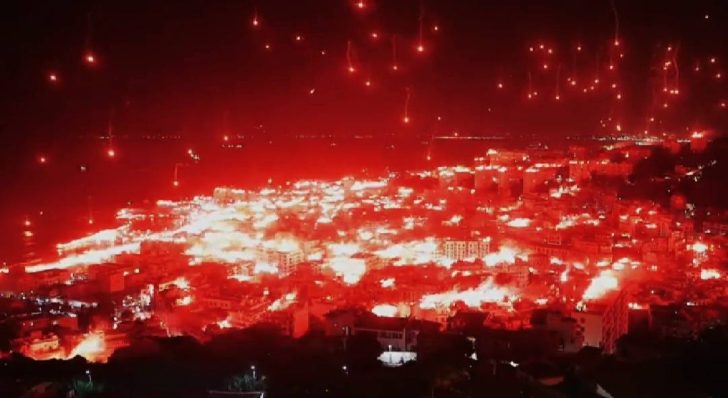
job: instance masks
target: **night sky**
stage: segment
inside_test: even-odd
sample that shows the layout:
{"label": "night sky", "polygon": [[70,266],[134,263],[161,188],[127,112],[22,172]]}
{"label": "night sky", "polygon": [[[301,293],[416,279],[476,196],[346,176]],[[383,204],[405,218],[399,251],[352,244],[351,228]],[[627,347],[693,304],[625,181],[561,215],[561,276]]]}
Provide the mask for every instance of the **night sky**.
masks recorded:
{"label": "night sky", "polygon": [[[689,67],[699,58],[715,56],[720,64],[726,51],[726,35],[721,31],[726,14],[720,2],[615,1],[619,17],[622,58],[619,71],[624,100],[617,110],[608,95],[569,95],[566,89],[561,102],[551,102],[557,64],[562,64],[561,79],[579,72],[588,80],[606,63],[615,31],[615,22],[610,1],[366,1],[362,11],[351,0],[318,1],[123,1],[95,2],[19,1],[2,5],[2,135],[14,143],[21,137],[45,141],[75,135],[103,135],[111,118],[116,135],[168,134],[201,137],[224,132],[250,134],[261,124],[271,133],[396,133],[404,130],[401,122],[407,86],[412,91],[410,132],[430,130],[435,115],[443,116],[442,131],[460,130],[474,134],[511,132],[547,134],[590,133],[599,128],[599,121],[613,114],[639,129],[646,115],[655,66],[667,44],[679,47],[685,103],[670,113],[689,111],[674,125],[716,120],[705,103],[718,100],[726,92],[690,76]],[[527,49],[542,42],[554,50],[550,70],[543,72]],[[539,101],[526,101],[527,71],[531,70],[534,88],[542,93]],[[397,35],[399,72],[392,72],[391,35]],[[346,41],[351,40],[356,74],[347,74]],[[417,53],[419,11],[423,11],[424,54]],[[83,63],[84,52],[91,50],[98,60],[91,68]],[[59,84],[50,87],[46,77],[50,71],[59,74]],[[577,63],[572,60],[575,45],[585,47]],[[251,22],[256,9],[260,24],[256,29]],[[502,91],[495,88],[498,81],[506,85]],[[376,30],[379,39],[369,37]]]}

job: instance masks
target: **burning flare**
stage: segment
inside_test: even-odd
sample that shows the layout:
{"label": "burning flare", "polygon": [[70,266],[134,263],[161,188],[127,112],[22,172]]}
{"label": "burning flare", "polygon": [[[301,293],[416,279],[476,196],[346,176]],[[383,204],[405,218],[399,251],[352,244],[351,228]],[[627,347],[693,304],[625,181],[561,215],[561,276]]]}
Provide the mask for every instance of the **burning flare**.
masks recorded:
{"label": "burning flare", "polygon": [[106,347],[103,334],[99,332],[95,332],[87,335],[84,338],[70,353],[68,357],[71,358],[78,356],[83,357],[89,361],[94,362],[104,362],[107,358],[106,351]]}
{"label": "burning flare", "polygon": [[389,304],[378,304],[372,308],[371,312],[378,316],[383,317],[394,317],[398,315],[398,310],[396,306]]}
{"label": "burning flare", "polygon": [[421,298],[420,303],[420,307],[424,309],[447,308],[456,302],[461,301],[471,308],[478,308],[484,303],[499,303],[506,304],[519,297],[507,287],[500,286],[496,286],[491,277],[477,287],[460,291],[454,289],[448,292],[426,295]]}
{"label": "burning flare", "polygon": [[714,269],[702,269],[700,275],[700,279],[703,280],[719,279],[721,278],[721,274],[718,270]]}
{"label": "burning flare", "polygon": [[618,280],[611,270],[604,270],[597,276],[592,279],[589,286],[588,286],[583,295],[583,300],[595,300],[602,297],[609,292],[617,289],[619,285]]}

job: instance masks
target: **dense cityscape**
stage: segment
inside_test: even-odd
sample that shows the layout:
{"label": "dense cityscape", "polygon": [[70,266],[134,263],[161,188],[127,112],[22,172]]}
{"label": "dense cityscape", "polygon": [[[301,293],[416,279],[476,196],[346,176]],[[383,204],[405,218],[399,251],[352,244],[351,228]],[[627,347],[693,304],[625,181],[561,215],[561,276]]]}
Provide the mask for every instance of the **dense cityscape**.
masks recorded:
{"label": "dense cityscape", "polygon": [[[438,330],[461,332],[476,325],[503,330],[553,335],[552,349],[571,354],[591,346],[614,354],[619,338],[631,331],[653,329],[667,336],[691,337],[726,320],[725,246],[728,218],[703,216],[697,223],[685,198],[674,194],[667,208],[648,200],[621,198],[605,178],[626,178],[657,146],[679,151],[705,151],[710,138],[698,132],[684,139],[624,141],[591,147],[571,146],[566,152],[541,148],[521,151],[491,149],[469,164],[395,173],[367,179],[348,177],[333,181],[302,180],[250,190],[222,187],[207,195],[179,201],[160,200],[146,208],[121,208],[116,216],[119,226],[57,245],[57,260],[7,266],[1,280],[6,299],[25,309],[12,318],[20,324],[19,336],[11,341],[12,350],[38,360],[82,357],[92,361],[104,361],[140,334],[164,337],[186,335],[205,341],[230,328],[246,328],[261,323],[274,325],[285,335],[298,338],[314,331],[341,338],[358,333],[374,333],[382,348],[381,362],[394,367],[416,359],[417,335]],[[700,178],[701,167],[675,166],[675,178]]]}
{"label": "dense cityscape", "polygon": [[[724,183],[727,116],[720,56],[725,52],[725,38],[701,43],[699,27],[726,16],[719,3],[703,2],[692,6],[628,5],[613,1],[598,6],[608,15],[576,40],[568,27],[550,39],[536,33],[567,19],[559,9],[591,15],[568,0],[548,10],[527,1],[504,5],[449,5],[429,1],[393,3],[331,0],[310,7],[342,20],[301,25],[315,13],[304,5],[218,4],[185,34],[146,26],[145,15],[173,25],[192,21],[199,4],[135,6],[101,2],[75,5],[53,20],[54,5],[39,3],[14,7],[18,25],[37,12],[85,38],[79,66],[59,59],[37,69],[33,89],[9,75],[5,87],[25,94],[4,101],[2,137],[7,143],[0,169],[7,192],[0,203],[0,365],[0,397],[298,397],[302,396],[459,397],[717,397],[728,393],[724,372],[728,365],[728,192]],[[199,35],[205,39],[177,47],[190,53],[179,76],[159,66],[130,64],[125,89],[114,82],[125,62],[141,49],[140,36],[120,37],[115,15],[128,16],[158,45]],[[537,40],[509,37],[502,42],[518,43],[517,58],[499,46],[504,66],[492,67],[493,60],[454,60],[451,64],[426,59],[499,44],[477,35],[478,15],[524,15],[516,30]],[[212,34],[193,33],[199,27],[212,30],[232,12],[239,13],[234,32],[257,57],[282,50],[277,62],[222,57],[200,48],[223,42]],[[653,35],[635,28],[635,20],[650,15],[668,33],[667,20],[682,21],[673,38],[652,45]],[[483,64],[486,70],[476,84],[457,80]],[[231,63],[263,78],[246,77],[241,87]],[[232,87],[229,93],[210,89],[209,75]],[[39,121],[22,115],[24,107],[46,110]],[[329,61],[311,60],[333,56],[337,72],[323,79]],[[4,46],[31,60],[23,43]],[[640,46],[655,46],[650,57],[635,53]],[[142,84],[147,69],[160,81]],[[532,32],[523,26],[548,15]],[[35,44],[65,43],[67,35]],[[620,26],[620,6],[629,27]],[[206,114],[218,100],[226,105]],[[49,33],[31,24],[27,31]]]}

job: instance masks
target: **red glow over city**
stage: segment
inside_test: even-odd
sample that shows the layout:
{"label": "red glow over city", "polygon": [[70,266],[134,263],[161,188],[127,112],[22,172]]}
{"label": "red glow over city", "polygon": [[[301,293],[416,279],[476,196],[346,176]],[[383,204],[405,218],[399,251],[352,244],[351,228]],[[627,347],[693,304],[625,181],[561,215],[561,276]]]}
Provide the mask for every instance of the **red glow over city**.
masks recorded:
{"label": "red glow over city", "polygon": [[[216,267],[227,275],[226,289],[283,290],[281,296],[269,294],[256,298],[266,304],[258,311],[228,312],[223,319],[228,327],[242,327],[286,311],[297,311],[301,303],[300,284],[312,282],[319,288],[304,299],[341,306],[367,303],[374,314],[384,317],[412,316],[431,320],[462,306],[499,315],[507,324],[523,317],[523,308],[546,307],[555,301],[577,312],[590,311],[591,305],[609,303],[618,295],[630,294],[644,304],[653,299],[627,287],[661,280],[663,267],[648,256],[638,254],[639,242],[672,227],[665,211],[647,202],[625,202],[611,215],[597,209],[572,213],[583,198],[599,191],[579,169],[610,170],[608,148],[601,159],[557,160],[550,163],[531,161],[528,153],[490,149],[472,165],[447,166],[364,180],[351,177],[333,181],[303,180],[253,191],[219,187],[213,194],[180,201],[160,200],[150,209],[124,208],[117,212],[117,226],[57,245],[57,259],[23,266],[26,275],[66,275],[70,284],[82,274],[101,272],[122,280],[160,272],[135,265],[138,258],[150,261],[161,254],[175,265],[171,282],[142,288],[134,311],[145,315],[144,297],[168,294],[174,286],[174,312],[197,311],[211,305],[214,293],[203,287],[206,273]],[[690,260],[685,271],[710,284],[724,281],[716,267],[725,254],[706,234],[701,241],[684,238],[671,244]],[[593,250],[581,235],[597,233],[607,227],[626,235],[615,243],[599,243],[624,254],[612,261],[603,249]],[[103,357],[103,333],[91,334],[71,352],[95,360]],[[517,202],[507,202],[508,188],[497,181],[508,176],[522,176],[524,195]],[[545,191],[538,187],[566,166],[571,170],[569,178]],[[169,333],[195,333],[190,327],[205,328],[205,322],[218,322],[203,315],[195,323],[175,326]],[[502,198],[499,205],[479,205],[494,187]],[[573,239],[572,250],[544,241]],[[468,238],[458,237],[465,225],[479,225]],[[438,188],[426,197],[420,187],[433,181]],[[284,228],[292,216],[298,232]],[[167,219],[150,230],[148,220]],[[474,206],[462,208],[465,198]],[[414,300],[402,298],[416,293]],[[432,279],[423,285],[421,277]]]}
{"label": "red glow over city", "polygon": [[721,396],[727,391],[717,366],[728,356],[728,137],[728,87],[724,78],[726,8],[707,0],[677,4],[611,0],[588,7],[566,0],[545,7],[537,1],[263,1],[198,3],[194,1],[164,4],[118,2],[8,5],[3,106],[0,216],[0,396],[191,396],[562,397]]}

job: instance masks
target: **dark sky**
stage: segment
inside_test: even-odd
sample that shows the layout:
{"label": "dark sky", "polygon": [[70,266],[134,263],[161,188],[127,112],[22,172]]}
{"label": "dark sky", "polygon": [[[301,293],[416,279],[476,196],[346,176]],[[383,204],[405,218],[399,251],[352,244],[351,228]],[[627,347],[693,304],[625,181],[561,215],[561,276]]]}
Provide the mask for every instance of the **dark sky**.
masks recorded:
{"label": "dark sky", "polygon": [[[186,1],[27,1],[3,2],[0,38],[3,54],[0,62],[2,103],[0,126],[4,139],[33,146],[39,142],[54,144],[70,135],[102,134],[111,118],[116,135],[175,134],[191,137],[251,132],[261,123],[269,133],[397,133],[457,130],[475,134],[499,132],[556,134],[593,132],[606,117],[622,118],[624,124],[640,130],[648,112],[656,71],[651,71],[668,44],[679,46],[682,75],[683,104],[663,117],[671,128],[692,123],[716,123],[715,102],[725,94],[724,85],[692,79],[689,70],[694,60],[715,55],[721,63],[726,55],[725,12],[720,1],[636,1],[616,0],[624,58],[620,64],[619,79],[625,99],[615,106],[612,94],[582,96],[564,91],[562,102],[553,102],[556,65],[561,64],[561,81],[568,75],[581,73],[584,81],[606,66],[614,31],[614,19],[609,0],[578,1],[370,0],[362,13],[348,0]],[[555,50],[549,72],[539,71],[540,61],[528,53],[528,47],[543,42]],[[357,71],[354,77],[347,74],[345,54],[347,40],[352,40]],[[423,6],[425,54],[416,54],[419,9]],[[406,86],[411,88],[411,126],[402,126]],[[392,74],[391,35],[397,34],[400,71]],[[526,101],[528,70],[541,97],[536,101]],[[82,57],[88,47],[100,60],[92,69],[84,65]],[[46,77],[51,70],[59,74],[60,82],[52,87]],[[577,43],[585,47],[578,63],[571,58]],[[254,8],[262,21],[258,30],[250,27]],[[368,35],[376,30],[382,37],[375,43]],[[444,117],[440,127],[433,127],[436,114]],[[296,45],[292,37],[300,33],[305,39]],[[271,43],[272,51],[263,50],[264,43]],[[494,89],[502,79],[506,89]],[[372,88],[363,86],[366,79],[372,80]]]}

